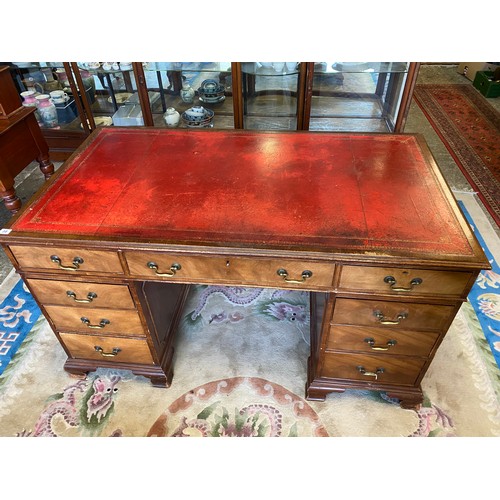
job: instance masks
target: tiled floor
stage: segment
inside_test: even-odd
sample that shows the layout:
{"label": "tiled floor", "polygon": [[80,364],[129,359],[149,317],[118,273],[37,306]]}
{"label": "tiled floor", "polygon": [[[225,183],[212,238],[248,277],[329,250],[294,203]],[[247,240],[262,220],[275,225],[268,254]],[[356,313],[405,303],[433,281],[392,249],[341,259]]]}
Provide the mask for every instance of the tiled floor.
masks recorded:
{"label": "tiled floor", "polygon": [[[423,134],[435,158],[452,190],[472,192],[473,190],[436,134],[429,123],[414,101],[411,105],[405,129],[406,133],[419,133]],[[457,67],[452,65],[422,65],[419,72],[417,83],[459,83],[472,85],[471,81],[457,73]],[[33,163],[19,175],[16,181],[16,191],[24,204],[43,183],[43,176],[40,171],[37,163]],[[0,253],[0,283],[13,268],[2,249]],[[0,207],[0,227],[4,226],[11,216],[2,203]],[[500,98],[487,99],[500,112]],[[487,217],[496,229],[500,237],[500,232],[484,209]],[[55,164],[57,168],[61,164]]]}

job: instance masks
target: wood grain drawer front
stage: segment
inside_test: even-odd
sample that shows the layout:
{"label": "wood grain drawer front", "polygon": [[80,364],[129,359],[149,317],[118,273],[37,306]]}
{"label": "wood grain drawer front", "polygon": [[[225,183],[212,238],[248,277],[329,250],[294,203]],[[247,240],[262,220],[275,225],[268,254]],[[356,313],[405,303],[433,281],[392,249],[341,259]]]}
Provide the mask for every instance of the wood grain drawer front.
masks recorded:
{"label": "wood grain drawer front", "polygon": [[324,377],[355,380],[374,383],[386,384],[414,385],[422,369],[425,362],[423,358],[400,357],[388,355],[363,355],[344,353],[329,353],[325,355],[321,376]]}
{"label": "wood grain drawer front", "polygon": [[225,257],[178,255],[150,252],[124,252],[132,276],[143,277],[162,278],[174,281],[200,281],[205,282],[215,281],[221,284],[254,284],[262,286],[314,289],[327,289],[332,287],[334,264],[313,262],[305,262],[282,259],[269,259],[234,257]]}
{"label": "wood grain drawer front", "polygon": [[58,331],[75,331],[87,333],[98,333],[104,335],[112,334],[133,335],[145,336],[145,333],[137,311],[127,310],[101,309],[97,308],[91,309],[79,307],[72,307],[54,306],[44,306],[47,312],[54,323]]}
{"label": "wood grain drawer front", "polygon": [[434,296],[438,295],[463,296],[472,274],[467,272],[442,271],[413,269],[386,268],[355,266],[342,266],[339,289],[357,291],[370,291],[376,293],[387,293],[396,295],[407,294],[413,295],[417,294]]}
{"label": "wood grain drawer front", "polygon": [[70,356],[74,358],[88,359],[121,363],[154,364],[149,347],[145,340],[124,338],[97,336],[62,333],[60,335],[62,341],[70,352]]}
{"label": "wood grain drawer front", "polygon": [[406,329],[442,331],[455,312],[455,306],[427,304],[356,299],[345,299],[341,298],[336,300],[332,322],[333,324],[379,326],[388,329]]}
{"label": "wood grain drawer front", "polygon": [[51,304],[75,307],[96,308],[101,307],[106,308],[129,309],[135,309],[135,305],[127,285],[119,285],[63,281],[36,279],[27,279],[27,283],[40,302],[47,305]]}
{"label": "wood grain drawer front", "polygon": [[83,249],[74,249],[50,247],[22,246],[9,246],[22,269],[38,269],[56,271],[67,274],[75,274],[89,272],[100,273],[123,274],[123,270],[117,253],[110,251]]}
{"label": "wood grain drawer front", "polygon": [[326,347],[327,350],[338,350],[368,352],[377,352],[393,354],[408,355],[428,357],[439,336],[439,332],[422,332],[402,330],[398,329],[394,330],[378,327],[350,326],[331,326],[328,337]]}

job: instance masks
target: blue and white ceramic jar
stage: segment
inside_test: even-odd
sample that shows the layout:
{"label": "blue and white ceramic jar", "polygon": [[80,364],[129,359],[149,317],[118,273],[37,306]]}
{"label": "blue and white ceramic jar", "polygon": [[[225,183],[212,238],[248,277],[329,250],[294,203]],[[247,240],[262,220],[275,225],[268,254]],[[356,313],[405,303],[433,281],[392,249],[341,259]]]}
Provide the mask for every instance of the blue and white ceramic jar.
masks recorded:
{"label": "blue and white ceramic jar", "polygon": [[181,99],[185,102],[187,103],[191,103],[194,101],[195,93],[195,92],[188,83],[183,83],[182,88],[180,92]]}

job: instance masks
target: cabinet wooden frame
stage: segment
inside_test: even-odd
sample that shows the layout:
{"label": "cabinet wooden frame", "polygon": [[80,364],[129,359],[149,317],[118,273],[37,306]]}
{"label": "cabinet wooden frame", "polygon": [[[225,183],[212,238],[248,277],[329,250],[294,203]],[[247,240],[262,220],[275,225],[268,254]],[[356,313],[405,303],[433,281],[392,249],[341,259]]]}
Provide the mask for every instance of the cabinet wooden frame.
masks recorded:
{"label": "cabinet wooden frame", "polygon": [[[82,130],[52,129],[42,129],[43,134],[49,145],[52,158],[56,160],[66,160],[71,154],[97,127],[91,104],[85,91],[77,62],[63,62],[63,66],[66,72],[72,93],[75,97],[75,104],[82,123]],[[300,62],[298,66],[298,83],[296,117],[296,130],[309,130],[313,90],[314,62]],[[403,132],[411,101],[420,63],[410,62],[408,68],[406,79],[400,97],[399,107],[392,132],[399,133]],[[234,129],[244,129],[244,101],[242,93],[242,62],[231,62],[233,110],[233,123]],[[144,67],[142,62],[133,62],[131,71],[136,81],[139,103],[141,108],[144,126],[154,126],[154,119],[151,108]],[[176,71],[171,71],[173,81],[173,91],[179,92],[181,82],[180,77],[176,80],[175,75]],[[382,86],[381,80],[378,87]]]}

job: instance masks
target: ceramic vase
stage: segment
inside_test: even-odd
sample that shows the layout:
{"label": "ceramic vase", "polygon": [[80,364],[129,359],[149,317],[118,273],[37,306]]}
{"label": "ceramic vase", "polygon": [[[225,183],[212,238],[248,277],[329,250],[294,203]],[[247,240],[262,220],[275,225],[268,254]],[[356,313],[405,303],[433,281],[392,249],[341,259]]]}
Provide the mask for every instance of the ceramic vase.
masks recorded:
{"label": "ceramic vase", "polygon": [[181,98],[184,102],[188,103],[192,103],[194,101],[195,93],[195,92],[188,83],[183,83],[182,88],[180,92]]}
{"label": "ceramic vase", "polygon": [[35,97],[36,93],[35,91],[31,90],[27,91],[25,91],[20,94],[23,99],[22,105],[28,107],[37,107],[37,101]]}
{"label": "ceramic vase", "polygon": [[[38,102],[36,98],[37,93],[35,91],[31,90],[29,91],[25,91],[20,94],[23,100],[22,105],[26,107],[31,107],[38,108]],[[41,119],[39,114],[38,109],[36,109],[35,114],[35,116],[39,125],[42,125]]]}
{"label": "ceramic vase", "polygon": [[180,113],[177,111],[172,107],[168,107],[166,111],[163,116],[167,127],[171,127],[172,128],[177,127],[180,121]]}
{"label": "ceramic vase", "polygon": [[40,94],[42,95],[36,96],[38,110],[43,126],[48,128],[52,128],[57,127],[58,123],[57,109],[51,100],[50,95],[46,94]]}

